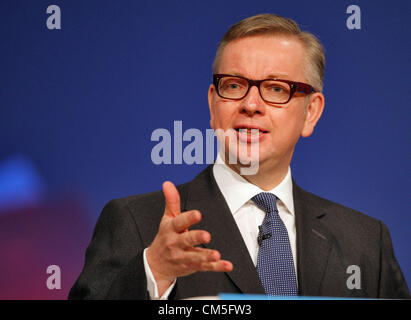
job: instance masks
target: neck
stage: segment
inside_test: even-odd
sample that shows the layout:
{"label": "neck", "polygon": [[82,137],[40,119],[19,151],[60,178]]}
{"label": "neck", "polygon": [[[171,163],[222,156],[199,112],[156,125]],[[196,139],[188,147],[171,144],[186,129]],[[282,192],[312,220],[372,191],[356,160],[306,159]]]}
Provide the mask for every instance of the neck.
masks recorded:
{"label": "neck", "polygon": [[[268,164],[260,163],[259,168],[257,173],[253,175],[242,175],[243,178],[262,189],[262,190],[267,191],[271,190],[280,184],[286,176],[288,171],[289,163],[281,166],[279,165],[275,166],[269,166]],[[226,163],[232,170],[241,175],[240,172],[240,166],[236,164],[237,165],[229,164],[227,160]]]}

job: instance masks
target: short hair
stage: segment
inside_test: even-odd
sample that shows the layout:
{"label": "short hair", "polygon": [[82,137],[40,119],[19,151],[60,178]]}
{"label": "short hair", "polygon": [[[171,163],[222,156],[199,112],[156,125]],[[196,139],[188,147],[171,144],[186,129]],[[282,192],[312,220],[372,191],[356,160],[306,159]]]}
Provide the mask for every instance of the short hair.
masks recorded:
{"label": "short hair", "polygon": [[213,65],[213,73],[218,73],[221,57],[225,47],[229,43],[234,40],[253,36],[264,35],[277,35],[289,37],[294,37],[303,43],[306,53],[306,57],[304,74],[310,84],[317,90],[321,92],[323,89],[323,83],[325,64],[325,58],[324,49],[318,38],[310,32],[303,32],[295,21],[289,18],[285,18],[274,14],[259,14],[240,21],[229,28],[219,43]]}

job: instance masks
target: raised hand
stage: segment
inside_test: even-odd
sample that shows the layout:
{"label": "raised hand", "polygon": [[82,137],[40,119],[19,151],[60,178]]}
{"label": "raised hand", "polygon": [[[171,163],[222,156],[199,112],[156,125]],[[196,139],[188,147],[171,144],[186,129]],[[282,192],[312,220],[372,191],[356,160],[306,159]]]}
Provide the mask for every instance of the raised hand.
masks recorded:
{"label": "raised hand", "polygon": [[173,282],[175,278],[188,275],[200,271],[228,272],[232,270],[233,266],[231,262],[221,259],[220,253],[216,250],[209,249],[198,247],[196,245],[209,243],[211,239],[210,233],[203,230],[188,230],[188,228],[200,221],[202,217],[198,210],[192,210],[181,213],[180,206],[180,198],[177,188],[170,182],[167,181],[163,183],[163,191],[165,198],[165,210],[157,233],[152,243],[145,254],[149,265],[157,284],[160,297]]}

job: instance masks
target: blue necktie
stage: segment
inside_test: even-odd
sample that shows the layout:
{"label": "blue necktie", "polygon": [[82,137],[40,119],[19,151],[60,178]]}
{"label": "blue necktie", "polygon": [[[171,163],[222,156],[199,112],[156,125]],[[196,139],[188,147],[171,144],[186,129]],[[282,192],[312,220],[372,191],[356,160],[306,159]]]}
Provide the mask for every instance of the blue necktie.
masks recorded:
{"label": "blue necktie", "polygon": [[276,202],[277,199],[275,195],[270,193],[260,193],[251,199],[256,203],[256,205],[266,212],[266,214],[260,229],[258,240],[260,245],[259,250],[257,264],[257,270],[265,291],[267,295],[272,295],[293,296],[297,295],[297,284],[290,242],[286,228],[278,213]]}

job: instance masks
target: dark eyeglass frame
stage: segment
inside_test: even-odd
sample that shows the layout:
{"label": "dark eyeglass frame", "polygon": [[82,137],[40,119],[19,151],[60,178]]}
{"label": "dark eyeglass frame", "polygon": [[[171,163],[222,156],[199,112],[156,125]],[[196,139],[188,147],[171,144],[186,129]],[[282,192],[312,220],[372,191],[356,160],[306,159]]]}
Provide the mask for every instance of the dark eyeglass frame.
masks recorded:
{"label": "dark eyeglass frame", "polygon": [[[315,92],[319,92],[315,88],[310,85],[306,83],[299,82],[288,80],[283,79],[271,78],[260,80],[253,80],[246,78],[242,76],[226,74],[213,74],[213,84],[216,89],[217,93],[220,97],[224,99],[235,100],[240,100],[247,96],[249,91],[252,86],[256,86],[258,88],[260,96],[266,103],[273,104],[284,104],[288,103],[296,92],[300,92],[308,95]],[[268,101],[264,99],[261,93],[260,84],[265,81],[276,81],[286,83],[290,86],[290,95],[287,101],[278,103],[279,102],[274,102]],[[248,82],[248,88],[244,95],[240,98],[228,98],[221,95],[219,91],[219,84],[220,80],[225,77],[231,77],[243,79]]]}

